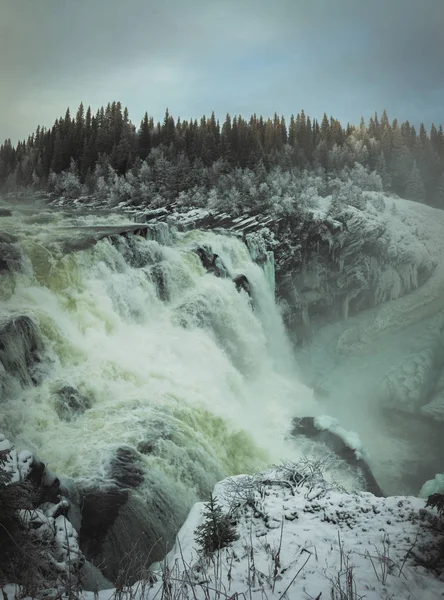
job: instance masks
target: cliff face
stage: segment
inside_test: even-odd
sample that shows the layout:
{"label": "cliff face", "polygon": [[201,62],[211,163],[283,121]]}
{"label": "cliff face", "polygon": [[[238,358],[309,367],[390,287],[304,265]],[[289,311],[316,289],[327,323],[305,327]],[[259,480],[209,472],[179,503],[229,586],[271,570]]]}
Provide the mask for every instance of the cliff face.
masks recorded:
{"label": "cliff face", "polygon": [[422,223],[424,232],[415,224],[413,215],[379,206],[375,208],[370,193],[366,209],[360,210],[350,206],[334,218],[324,210],[310,211],[297,217],[278,222],[275,226],[276,279],[278,295],[284,303],[288,325],[299,341],[309,340],[315,330],[326,323],[346,319],[350,316],[404,296],[423,284],[433,273],[438,260],[430,246],[434,242],[427,237],[427,225]]}

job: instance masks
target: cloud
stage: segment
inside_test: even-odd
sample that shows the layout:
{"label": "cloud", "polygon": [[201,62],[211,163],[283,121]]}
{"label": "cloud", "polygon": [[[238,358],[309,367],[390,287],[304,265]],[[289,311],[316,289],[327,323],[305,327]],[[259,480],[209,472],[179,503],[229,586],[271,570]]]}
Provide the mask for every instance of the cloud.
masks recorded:
{"label": "cloud", "polygon": [[128,105],[133,120],[137,122],[146,110],[159,119],[167,105],[174,115],[198,117],[214,109],[221,118],[228,112],[292,113],[302,109],[318,118],[325,111],[345,120],[355,121],[385,107],[392,116],[413,121],[438,121],[441,113],[440,98],[444,90],[444,37],[441,33],[444,22],[443,0],[400,0],[364,2],[347,0],[125,0],[0,0],[0,66],[1,80],[0,103],[0,138],[25,136],[39,123],[49,125],[70,105],[74,110],[81,100],[95,108],[117,98]]}

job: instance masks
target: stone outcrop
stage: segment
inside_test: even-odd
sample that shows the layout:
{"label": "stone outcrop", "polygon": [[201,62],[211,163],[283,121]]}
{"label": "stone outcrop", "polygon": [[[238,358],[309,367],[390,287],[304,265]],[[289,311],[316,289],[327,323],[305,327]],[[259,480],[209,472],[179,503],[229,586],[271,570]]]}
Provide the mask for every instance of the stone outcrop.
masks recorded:
{"label": "stone outcrop", "polygon": [[0,322],[0,398],[12,378],[16,378],[22,385],[29,385],[36,384],[40,378],[38,366],[42,358],[43,348],[43,341],[36,325],[32,318],[26,315],[4,317]]}

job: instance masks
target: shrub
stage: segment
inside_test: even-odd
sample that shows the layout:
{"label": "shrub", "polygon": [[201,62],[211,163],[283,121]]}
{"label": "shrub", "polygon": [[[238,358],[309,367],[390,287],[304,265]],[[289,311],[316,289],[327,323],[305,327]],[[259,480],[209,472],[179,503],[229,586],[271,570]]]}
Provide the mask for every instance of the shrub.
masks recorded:
{"label": "shrub", "polygon": [[22,482],[11,483],[12,473],[4,468],[8,461],[10,451],[0,451],[0,586],[9,583],[17,583],[20,579],[23,571],[28,563],[29,559],[24,550],[26,531],[21,520],[19,510],[32,510],[32,495],[30,486]]}

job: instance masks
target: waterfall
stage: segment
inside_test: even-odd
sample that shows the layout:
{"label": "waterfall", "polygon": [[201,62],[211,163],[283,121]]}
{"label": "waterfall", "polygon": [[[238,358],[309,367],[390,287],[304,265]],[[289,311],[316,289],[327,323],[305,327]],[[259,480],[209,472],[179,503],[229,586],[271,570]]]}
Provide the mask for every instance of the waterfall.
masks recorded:
{"label": "waterfall", "polygon": [[[147,512],[151,501],[171,512],[166,534],[172,536],[196,498],[205,496],[222,476],[253,471],[282,458],[296,458],[298,452],[285,438],[294,416],[315,413],[312,392],[299,383],[290,345],[268,281],[270,268],[264,270],[254,263],[246,246],[237,238],[206,232],[171,233],[162,226],[152,236],[120,235],[128,224],[120,218],[43,213],[39,215],[15,214],[7,226],[23,254],[27,269],[15,269],[7,275],[14,281],[2,296],[1,315],[6,320],[23,315],[33,321],[43,344],[39,378],[31,385],[10,386],[3,391],[0,431],[20,446],[35,451],[53,471],[72,480],[92,481],[109,478],[109,467],[119,448],[133,449],[146,477],[135,494]],[[218,277],[206,271],[194,249],[200,244],[210,246],[224,264],[228,277]],[[237,289],[232,280],[238,273],[247,276],[251,294]]]}

